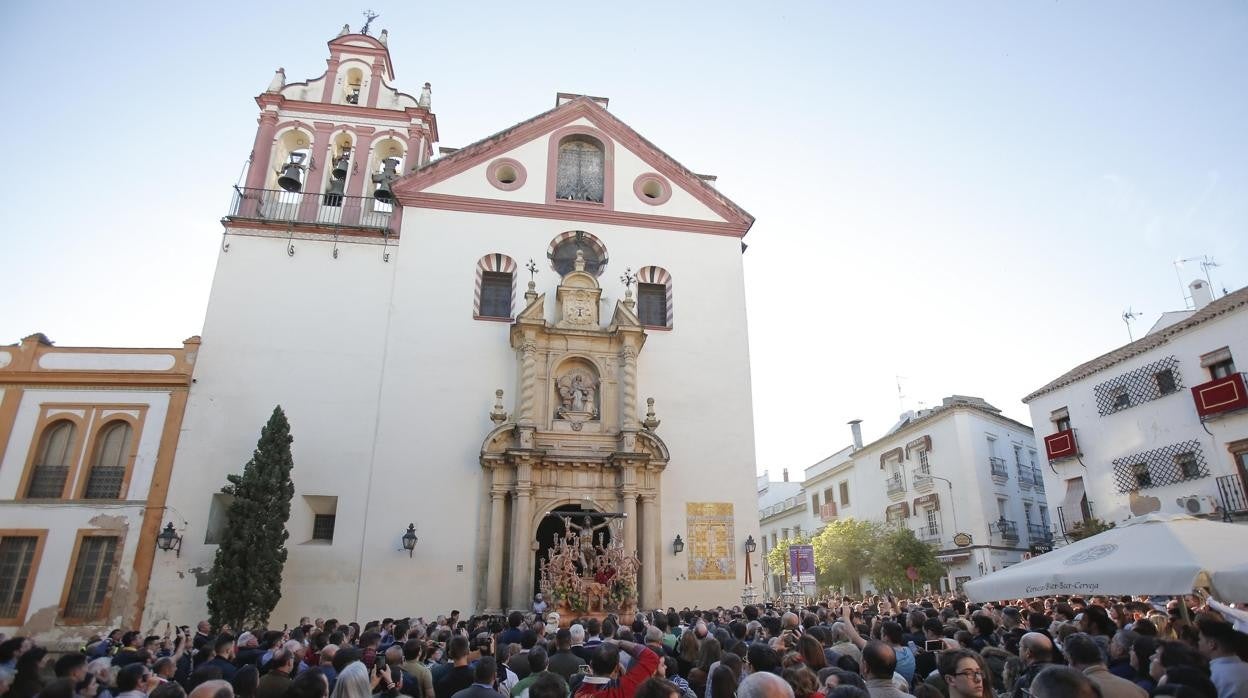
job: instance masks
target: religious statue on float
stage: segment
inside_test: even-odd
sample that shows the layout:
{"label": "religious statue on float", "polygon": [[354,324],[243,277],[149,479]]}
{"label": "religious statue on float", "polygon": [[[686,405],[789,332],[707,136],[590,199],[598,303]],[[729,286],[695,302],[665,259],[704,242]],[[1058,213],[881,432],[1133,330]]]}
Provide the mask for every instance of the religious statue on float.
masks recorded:
{"label": "religious statue on float", "polygon": [[[552,512],[547,516],[558,516],[564,524],[564,533],[554,535],[553,544],[540,566],[540,590],[564,617],[598,613],[630,613],[635,611],[637,602],[637,575],[640,563],[634,555],[624,550],[620,523],[625,515],[596,513],[583,515],[578,523],[568,514]],[[594,523],[594,517],[605,519],[599,523]]]}

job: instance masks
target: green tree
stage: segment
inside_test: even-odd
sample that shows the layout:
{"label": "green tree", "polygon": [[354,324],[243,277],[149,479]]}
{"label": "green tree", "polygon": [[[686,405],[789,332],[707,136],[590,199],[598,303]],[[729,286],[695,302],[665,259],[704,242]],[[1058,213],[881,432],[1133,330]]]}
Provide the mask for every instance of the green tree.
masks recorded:
{"label": "green tree", "polygon": [[870,577],[877,590],[891,590],[897,593],[908,593],[912,586],[911,580],[906,576],[907,569],[913,565],[918,574],[915,584],[931,583],[936,586],[946,570],[936,559],[935,552],[931,546],[917,539],[912,529],[901,527],[883,529],[880,533],[875,553],[871,561]]}
{"label": "green tree", "polygon": [[766,560],[770,574],[780,575],[787,582],[789,574],[787,571],[790,547],[794,545],[808,544],[812,541],[802,534],[797,537],[778,541],[776,546],[769,550],[766,556]]}
{"label": "green tree", "polygon": [[1073,541],[1081,540],[1088,537],[1098,534],[1116,527],[1114,522],[1105,522],[1104,520],[1094,517],[1090,517],[1069,527],[1066,533],[1067,537]]}
{"label": "green tree", "polygon": [[832,522],[823,528],[813,539],[816,567],[821,573],[821,581],[848,591],[856,587],[860,578],[870,572],[872,560],[878,543],[880,526],[873,522],[845,518]]}
{"label": "green tree", "polygon": [[218,627],[227,624],[236,629],[266,624],[273,609],[281,598],[281,579],[287,556],[285,545],[288,535],[286,528],[295,487],[290,475],[293,467],[290,428],[286,417],[280,405],[275,408],[262,432],[252,457],[246,464],[241,475],[231,474],[221,492],[233,497],[228,509],[228,523],[215,556],[208,592],[208,608],[211,622]]}

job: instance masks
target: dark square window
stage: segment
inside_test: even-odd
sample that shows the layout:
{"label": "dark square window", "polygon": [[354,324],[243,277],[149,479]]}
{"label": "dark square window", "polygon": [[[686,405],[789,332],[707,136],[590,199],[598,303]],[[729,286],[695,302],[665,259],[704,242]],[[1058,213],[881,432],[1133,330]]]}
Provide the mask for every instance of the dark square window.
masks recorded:
{"label": "dark square window", "polygon": [[1112,408],[1115,410],[1125,409],[1131,406],[1130,396],[1125,386],[1114,389],[1112,396]]}
{"label": "dark square window", "polygon": [[1055,423],[1057,431],[1071,431],[1071,422],[1069,417],[1063,417],[1058,419]]}
{"label": "dark square window", "polygon": [[312,540],[332,541],[334,534],[336,514],[316,514],[314,518]]}
{"label": "dark square window", "polygon": [[499,272],[482,272],[481,291],[480,316],[495,318],[511,318],[512,291],[512,274]]}
{"label": "dark square window", "polygon": [[848,482],[843,482],[839,484],[839,497],[841,506],[848,506],[850,502]]}
{"label": "dark square window", "polygon": [[662,284],[638,283],[638,315],[642,325],[657,327],[667,327],[667,309],[666,286]]}
{"label": "dark square window", "polygon": [[1154,378],[1160,395],[1167,395],[1175,392],[1177,388],[1175,378],[1173,372],[1168,369],[1154,374]]}
{"label": "dark square window", "polygon": [[1131,466],[1133,476],[1138,488],[1142,489],[1153,486],[1152,479],[1147,463],[1138,463]]}
{"label": "dark square window", "polygon": [[1198,478],[1202,476],[1198,460],[1194,452],[1184,452],[1174,456],[1174,461],[1180,472],[1180,477],[1185,480]]}

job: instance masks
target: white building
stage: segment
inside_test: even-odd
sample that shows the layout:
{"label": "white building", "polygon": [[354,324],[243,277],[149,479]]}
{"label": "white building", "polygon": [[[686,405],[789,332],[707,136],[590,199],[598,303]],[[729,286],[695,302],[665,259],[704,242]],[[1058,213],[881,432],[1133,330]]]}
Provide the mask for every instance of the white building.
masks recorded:
{"label": "white building", "polygon": [[[1031,428],[1001,415],[999,410],[979,398],[956,395],[943,400],[941,406],[905,414],[884,436],[863,445],[859,422],[851,422],[855,444],[807,468],[802,490],[785,500],[786,508],[763,518],[763,530],[780,516],[810,534],[840,517],[879,521],[913,529],[917,537],[932,544],[948,571],[941,590],[959,588],[962,583],[1021,561],[1023,554],[1053,545],[1051,517],[1039,468],[1036,444]],[[770,593],[780,587],[774,570]],[[861,580],[865,588],[870,588],[869,580]]]}
{"label": "white building", "polygon": [[[611,114],[604,98],[560,94],[553,108],[439,159],[431,159],[438,132],[428,83],[416,98],[395,89],[384,31],[380,37],[345,33],[329,42],[329,69],[319,77],[289,84],[280,72],[263,95],[251,169],[226,220],[170,501],[184,516],[182,557],[158,560],[146,608],[152,617],[200,617],[225,502],[215,492],[246,460],[273,405],[281,404],[292,424],[296,492],[278,618],[318,615],[348,618],[527,607],[537,584],[537,561],[562,526],[549,510],[627,513],[621,533],[643,562],[639,590],[645,607],[736,602],[744,585],[746,537],[755,534],[754,450],[741,240],[754,221],[745,211]],[[399,542],[411,522],[419,539],[411,559]],[[677,534],[687,547],[674,554]]]}
{"label": "white building", "polygon": [[76,649],[91,636],[118,626],[138,627],[155,557],[176,554],[157,552],[157,538],[166,520],[166,494],[199,339],[191,337],[179,349],[55,348],[43,334],[33,334],[12,346],[0,347],[0,633],[33,637],[41,644],[60,650]]}
{"label": "white building", "polygon": [[810,521],[803,492],[803,484],[799,481],[790,481],[789,470],[784,468],[781,481],[770,481],[768,470],[758,477],[758,501],[760,537],[758,544],[760,553],[761,572],[756,584],[764,597],[770,598],[780,594],[783,569],[771,570],[766,561],[766,555],[781,541],[800,537],[803,531],[811,533],[814,529],[809,526]]}
{"label": "white building", "polygon": [[1024,398],[1044,438],[1047,461],[1044,476],[1063,531],[1075,529],[1090,515],[1110,523],[1154,511],[1241,518],[1248,512],[1244,487],[1248,480],[1248,392],[1235,360],[1248,362],[1248,287],[1214,300],[1204,280],[1190,284],[1195,309],[1166,313],[1144,337],[1080,365]]}

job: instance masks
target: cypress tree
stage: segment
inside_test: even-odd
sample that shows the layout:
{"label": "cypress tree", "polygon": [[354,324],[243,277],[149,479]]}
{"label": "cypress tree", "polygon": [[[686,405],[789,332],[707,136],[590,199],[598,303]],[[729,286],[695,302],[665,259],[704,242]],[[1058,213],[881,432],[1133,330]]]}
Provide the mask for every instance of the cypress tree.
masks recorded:
{"label": "cypress tree", "polygon": [[208,608],[211,622],[217,627],[228,625],[235,629],[264,626],[281,597],[281,580],[287,553],[285,544],[294,486],[291,476],[293,466],[290,427],[282,408],[278,404],[264,427],[252,457],[245,465],[241,475],[231,474],[221,492],[233,497],[228,509],[228,523],[215,556],[208,592]]}

